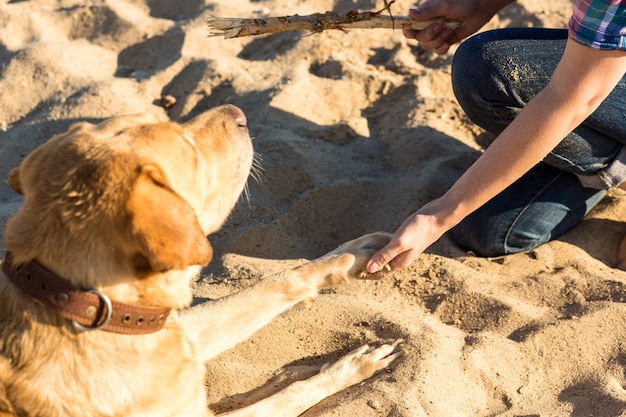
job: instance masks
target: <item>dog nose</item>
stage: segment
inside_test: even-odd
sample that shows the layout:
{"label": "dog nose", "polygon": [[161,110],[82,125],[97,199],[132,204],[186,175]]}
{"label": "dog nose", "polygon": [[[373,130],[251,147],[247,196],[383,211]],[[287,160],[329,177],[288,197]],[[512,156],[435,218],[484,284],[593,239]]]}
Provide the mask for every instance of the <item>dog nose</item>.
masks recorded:
{"label": "dog nose", "polygon": [[243,111],[238,107],[233,105],[229,105],[229,111],[231,115],[239,127],[246,127],[247,125],[247,118]]}

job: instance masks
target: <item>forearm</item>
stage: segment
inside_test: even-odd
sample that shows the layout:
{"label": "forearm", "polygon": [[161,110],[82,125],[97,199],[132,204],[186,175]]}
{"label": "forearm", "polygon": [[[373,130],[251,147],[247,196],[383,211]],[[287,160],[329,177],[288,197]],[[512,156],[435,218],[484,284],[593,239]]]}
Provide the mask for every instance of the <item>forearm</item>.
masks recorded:
{"label": "forearm", "polygon": [[569,118],[567,107],[563,102],[561,108],[552,110],[547,114],[549,106],[552,101],[549,90],[545,90],[534,98],[518,116],[500,135],[484,153],[447,192],[439,199],[431,210],[439,211],[441,224],[447,230],[453,227],[469,214],[480,207],[519,178],[545,157],[569,131],[570,124],[563,121]]}
{"label": "forearm", "polygon": [[434,213],[441,227],[446,230],[454,226],[470,213],[482,205],[520,177],[537,163],[561,141],[563,137],[586,119],[609,93],[623,75],[625,63],[625,54],[617,52],[593,51],[570,41],[564,57],[547,87],[525,106],[518,116],[500,135],[478,160],[442,198],[423,208],[428,212]]}

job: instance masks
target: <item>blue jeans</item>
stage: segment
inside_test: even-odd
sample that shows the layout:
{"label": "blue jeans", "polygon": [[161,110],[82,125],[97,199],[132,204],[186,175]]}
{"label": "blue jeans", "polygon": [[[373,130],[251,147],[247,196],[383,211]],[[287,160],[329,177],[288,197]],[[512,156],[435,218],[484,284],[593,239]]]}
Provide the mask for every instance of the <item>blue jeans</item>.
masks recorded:
{"label": "blue jeans", "polygon": [[[562,235],[576,225],[605,195],[607,191],[583,187],[576,175],[591,175],[608,166],[626,142],[626,76],[591,116],[565,138],[545,159],[512,185],[468,217],[451,231],[453,237],[460,246],[481,256],[494,256],[531,250],[539,245]],[[495,137],[513,120],[526,103],[548,83],[564,50],[568,31],[559,29],[518,28],[489,31],[474,36],[461,44],[454,56],[452,67],[453,88],[458,101],[470,119]]]}

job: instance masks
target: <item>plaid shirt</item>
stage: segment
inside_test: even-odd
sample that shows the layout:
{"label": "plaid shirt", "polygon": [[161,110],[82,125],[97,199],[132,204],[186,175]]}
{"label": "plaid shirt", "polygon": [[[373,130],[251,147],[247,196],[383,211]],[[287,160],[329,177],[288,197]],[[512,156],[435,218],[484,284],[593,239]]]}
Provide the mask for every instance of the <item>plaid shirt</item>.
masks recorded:
{"label": "plaid shirt", "polygon": [[572,16],[569,23],[569,37],[579,43],[597,49],[616,50],[614,49],[626,50],[626,0],[576,0]]}

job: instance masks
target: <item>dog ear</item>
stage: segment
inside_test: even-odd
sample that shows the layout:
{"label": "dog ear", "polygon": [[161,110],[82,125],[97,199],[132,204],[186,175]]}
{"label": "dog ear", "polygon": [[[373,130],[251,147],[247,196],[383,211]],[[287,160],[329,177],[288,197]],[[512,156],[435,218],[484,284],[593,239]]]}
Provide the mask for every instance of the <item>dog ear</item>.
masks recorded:
{"label": "dog ear", "polygon": [[23,195],[23,190],[22,190],[20,181],[19,176],[19,166],[12,169],[9,174],[8,181],[9,184],[12,189],[16,192],[21,195]]}
{"label": "dog ear", "polygon": [[[201,228],[194,211],[188,202],[171,189],[163,172],[157,165],[148,164],[142,166],[131,193],[128,205],[131,218],[131,232],[135,240],[139,245],[140,254],[144,259],[140,262],[135,258],[138,269],[144,269],[149,266],[150,270],[161,272],[170,269],[183,269],[190,265],[206,265],[212,258],[212,249],[207,238]],[[146,260],[149,265],[145,265]]]}

